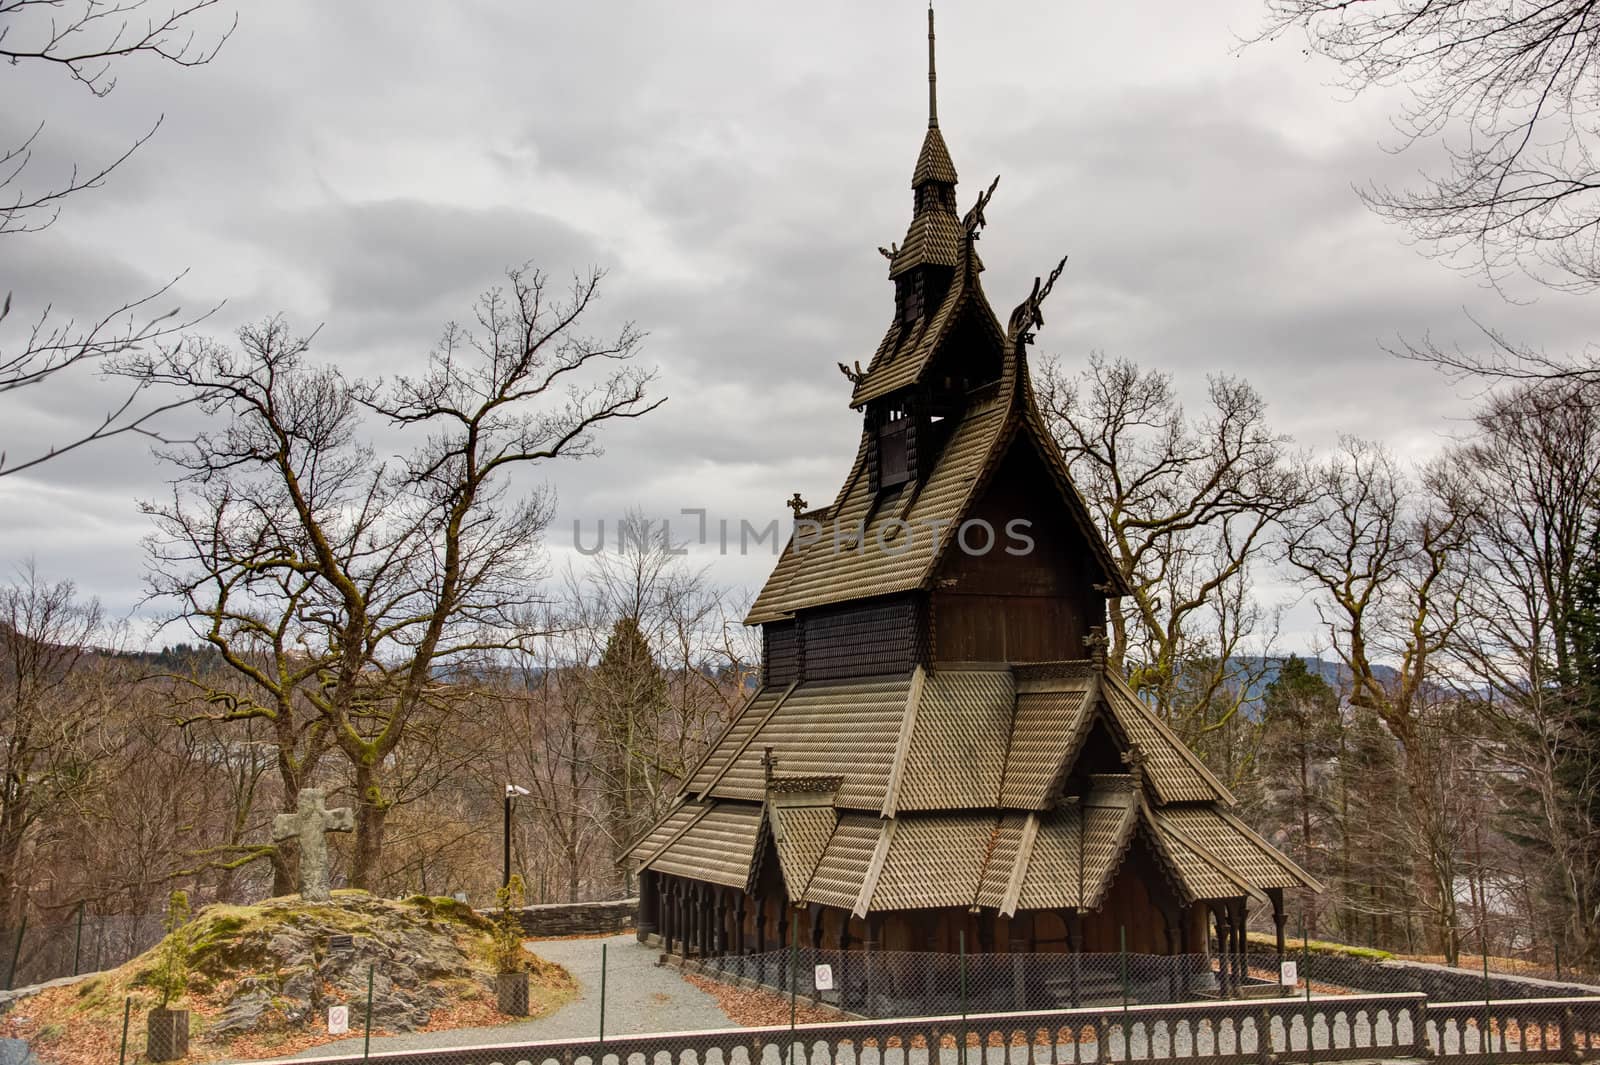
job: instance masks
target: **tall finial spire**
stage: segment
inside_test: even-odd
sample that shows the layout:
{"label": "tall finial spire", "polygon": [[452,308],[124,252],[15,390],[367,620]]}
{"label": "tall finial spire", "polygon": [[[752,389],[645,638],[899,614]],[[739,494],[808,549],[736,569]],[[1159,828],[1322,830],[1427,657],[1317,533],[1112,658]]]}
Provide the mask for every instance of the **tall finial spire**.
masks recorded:
{"label": "tall finial spire", "polygon": [[930,1],[928,12],[928,68],[929,90],[929,129],[938,129],[936,90],[935,49],[934,14],[933,3]]}

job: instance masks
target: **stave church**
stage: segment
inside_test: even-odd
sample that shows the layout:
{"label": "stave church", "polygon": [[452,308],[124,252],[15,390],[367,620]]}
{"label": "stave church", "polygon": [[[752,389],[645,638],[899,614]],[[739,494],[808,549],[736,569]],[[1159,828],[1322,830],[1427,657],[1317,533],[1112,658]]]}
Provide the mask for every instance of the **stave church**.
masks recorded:
{"label": "stave church", "polygon": [[868,363],[842,364],[862,426],[854,460],[833,502],[810,511],[796,495],[795,531],[745,621],[762,631],[762,684],[685,781],[671,809],[627,853],[639,879],[639,937],[685,959],[799,946],[869,951],[1070,952],[1129,952],[1221,955],[1221,971],[1243,974],[1244,929],[1252,909],[1272,911],[1282,952],[1285,889],[1320,890],[1318,883],[1239,819],[1229,792],[1104,661],[1106,600],[1124,593],[1125,583],[1036,407],[1026,354],[1060,265],[1001,324],[986,298],[977,246],[993,184],[960,214],[955,170],[938,122],[932,10],[928,17],[928,123],[912,174],[912,218],[902,241],[886,249],[894,313]]}

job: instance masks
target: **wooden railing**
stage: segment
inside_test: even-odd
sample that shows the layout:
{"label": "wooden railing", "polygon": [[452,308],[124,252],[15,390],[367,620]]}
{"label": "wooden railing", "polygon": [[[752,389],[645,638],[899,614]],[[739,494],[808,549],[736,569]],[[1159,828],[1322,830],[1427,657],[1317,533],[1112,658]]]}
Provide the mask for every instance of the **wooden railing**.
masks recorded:
{"label": "wooden railing", "polygon": [[[1141,1065],[1263,1065],[1428,1056],[1428,1033],[1439,1023],[1453,1033],[1454,1015],[1441,1021],[1419,993],[1391,995],[1319,996],[1310,999],[1239,1000],[1142,1006],[913,1018],[622,1036],[603,1041],[588,1039],[371,1054],[370,1061],[401,1065],[931,1065],[929,1048],[938,1049],[938,1065],[1069,1065],[1106,1062],[1135,1062]],[[365,1059],[358,1055],[313,1059],[327,1065],[352,1065]],[[1535,1058],[1502,1056],[1498,1061],[1531,1061]],[[1533,1003],[1496,1004],[1520,1009]],[[1588,1000],[1559,1000],[1563,1007]],[[1308,1021],[1313,1044],[1307,1052]],[[1482,1060],[1468,1055],[1462,1065]]]}
{"label": "wooden railing", "polygon": [[1500,1065],[1519,1062],[1578,1062],[1600,1058],[1600,998],[1554,998],[1442,1003],[1427,1006],[1425,1028],[1428,1041],[1435,1055],[1463,1065]]}

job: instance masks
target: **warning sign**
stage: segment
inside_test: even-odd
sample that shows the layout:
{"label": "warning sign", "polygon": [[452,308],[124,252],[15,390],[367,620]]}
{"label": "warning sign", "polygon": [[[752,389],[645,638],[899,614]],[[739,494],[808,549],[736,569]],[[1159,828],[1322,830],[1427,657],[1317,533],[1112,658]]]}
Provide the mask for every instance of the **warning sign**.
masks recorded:
{"label": "warning sign", "polygon": [[815,990],[820,991],[832,990],[834,986],[834,978],[831,964],[817,964],[815,968]]}
{"label": "warning sign", "polygon": [[1298,979],[1297,962],[1290,960],[1285,960],[1281,963],[1280,976],[1280,982],[1283,986],[1292,987],[1297,985]]}
{"label": "warning sign", "polygon": [[329,1035],[338,1035],[347,1034],[349,1029],[349,1008],[345,1005],[329,1006],[327,1022]]}

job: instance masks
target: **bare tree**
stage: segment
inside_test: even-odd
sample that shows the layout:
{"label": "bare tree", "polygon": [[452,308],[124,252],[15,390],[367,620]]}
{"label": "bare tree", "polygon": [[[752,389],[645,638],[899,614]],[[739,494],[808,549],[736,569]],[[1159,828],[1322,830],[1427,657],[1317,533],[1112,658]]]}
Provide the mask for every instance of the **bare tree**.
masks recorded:
{"label": "bare tree", "polygon": [[[206,26],[207,17],[223,0],[194,0],[168,8],[142,0],[0,0],[0,62],[56,69],[94,95],[105,96],[114,89],[119,65],[145,58],[192,68],[212,61],[237,24]],[[85,323],[55,315],[45,304],[11,342],[0,335],[0,394],[35,385],[74,367],[88,366],[170,340],[206,315],[185,319],[163,306],[176,278],[154,292],[129,301]],[[45,128],[41,122],[19,144],[0,147],[0,236],[36,233],[52,225],[69,197],[102,187],[113,173],[157,133],[160,118],[118,157],[39,182],[31,181],[35,147]],[[143,384],[135,383],[94,423],[74,439],[29,450],[19,458],[0,443],[0,476],[18,473],[86,444],[130,433],[154,436],[156,419],[183,402],[151,397]],[[0,299],[0,328],[12,314],[12,292]]]}
{"label": "bare tree", "polygon": [[1592,141],[1600,89],[1600,22],[1590,4],[1577,0],[1269,0],[1264,38],[1294,27],[1303,30],[1309,49],[1337,61],[1345,86],[1356,92],[1376,85],[1404,85],[1411,98],[1396,120],[1408,146],[1420,140],[1443,139],[1447,162],[1442,172],[1425,175],[1420,189],[1369,188],[1363,195],[1370,206],[1455,263],[1497,279],[1515,267],[1555,287],[1589,290],[1600,284],[1600,252],[1595,237],[1600,218],[1600,171]]}
{"label": "bare tree", "polygon": [[1460,489],[1443,469],[1434,469],[1418,484],[1382,447],[1348,437],[1316,474],[1317,498],[1294,518],[1284,553],[1312,590],[1332,646],[1351,674],[1351,704],[1373,711],[1403,751],[1408,803],[1402,824],[1408,826],[1439,945],[1453,961],[1458,947],[1459,926],[1455,890],[1457,828],[1439,785],[1444,733],[1435,724],[1441,684],[1438,671],[1451,639],[1461,626],[1468,526]]}
{"label": "bare tree", "polygon": [[1109,603],[1110,658],[1189,740],[1227,726],[1253,683],[1251,658],[1243,653],[1251,637],[1261,635],[1266,617],[1249,592],[1249,568],[1269,550],[1276,525],[1305,501],[1305,486],[1293,463],[1288,440],[1267,427],[1264,400],[1246,382],[1218,375],[1209,379],[1207,412],[1197,419],[1185,414],[1168,375],[1094,355],[1083,374],[1070,377],[1057,362],[1044,366],[1040,402],[1078,486],[1095,514],[1132,595]]}
{"label": "bare tree", "polygon": [[98,753],[92,740],[99,703],[92,680],[95,639],[101,634],[102,619],[97,601],[80,601],[71,582],[46,583],[31,565],[23,567],[16,581],[0,589],[0,759],[0,913],[12,918],[20,912],[29,880],[23,865],[29,841],[41,819],[52,816],[90,785],[89,769]]}
{"label": "bare tree", "polygon": [[[127,373],[199,397],[219,427],[164,454],[181,472],[174,500],[147,508],[163,532],[151,555],[155,591],[178,601],[178,615],[269,697],[218,707],[217,720],[272,719],[283,712],[280,693],[292,689],[315,710],[315,724],[351,770],[358,811],[350,881],[369,888],[379,868],[386,815],[396,802],[392,767],[395,754],[452,681],[467,682],[481,656],[527,643],[517,623],[537,597],[541,542],[553,505],[545,489],[507,500],[513,470],[598,453],[597,434],[609,422],[640,417],[661,404],[645,397],[652,375],[629,365],[642,336],[629,324],[605,341],[581,335],[578,323],[597,298],[602,273],[576,279],[567,299],[556,298],[542,273],[512,271],[508,290],[492,289],[478,301],[476,329],[449,325],[422,375],[380,383],[354,381],[306,362],[309,340],[292,336],[281,318],[241,331],[239,353],[203,341],[132,365]],[[363,412],[416,444],[398,463],[382,463],[360,433]],[[268,669],[255,656],[267,649]]]}
{"label": "bare tree", "polygon": [[1582,691],[1580,582],[1585,567],[1593,564],[1591,537],[1600,504],[1600,391],[1578,381],[1555,381],[1521,385],[1489,400],[1478,414],[1475,437],[1453,449],[1450,459],[1460,481],[1471,488],[1474,579],[1466,588],[1464,621],[1449,648],[1460,668],[1487,697],[1478,702],[1493,728],[1497,756],[1515,791],[1506,816],[1524,841],[1528,867],[1541,871],[1545,893],[1559,904],[1551,932],[1568,938],[1568,957],[1594,957],[1600,950],[1600,821],[1600,736],[1584,726],[1589,694]]}

